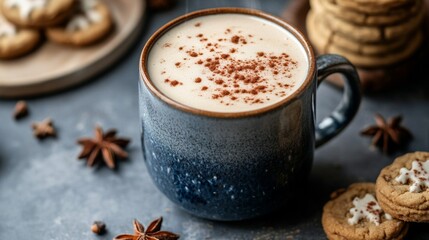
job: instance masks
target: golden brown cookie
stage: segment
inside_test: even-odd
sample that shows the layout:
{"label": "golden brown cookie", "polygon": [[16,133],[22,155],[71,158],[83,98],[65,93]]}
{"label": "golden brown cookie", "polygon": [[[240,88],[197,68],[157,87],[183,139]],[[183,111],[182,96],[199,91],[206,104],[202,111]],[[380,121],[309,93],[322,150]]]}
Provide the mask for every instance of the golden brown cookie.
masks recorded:
{"label": "golden brown cookie", "polygon": [[26,27],[44,27],[56,25],[61,23],[65,21],[72,13],[74,9],[75,0],[5,0],[0,0],[0,7],[3,13],[8,20],[19,26]]}
{"label": "golden brown cookie", "polygon": [[393,219],[390,215],[385,213],[380,207],[375,197],[375,185],[372,183],[356,183],[349,186],[348,189],[335,192],[331,195],[331,200],[325,204],[323,209],[322,222],[323,228],[329,240],[358,240],[362,239],[375,240],[402,239],[406,234],[408,230],[408,224],[399,220]]}
{"label": "golden brown cookie", "polygon": [[391,25],[398,24],[415,15],[419,12],[422,7],[423,2],[420,0],[413,1],[413,4],[406,8],[402,8],[394,12],[390,11],[386,13],[382,14],[368,14],[359,12],[352,9],[346,8],[339,6],[335,3],[328,0],[311,0],[311,5],[312,9],[318,12],[335,15],[334,16],[348,22],[360,25],[375,26],[386,26]]}
{"label": "golden brown cookie", "polygon": [[390,1],[376,0],[361,1],[357,0],[328,0],[342,7],[352,9],[363,13],[372,14],[380,14],[397,11],[401,9],[406,8],[413,4],[414,0],[394,0]]}
{"label": "golden brown cookie", "polygon": [[385,26],[386,27],[366,26],[361,26],[345,21],[330,14],[317,14],[321,17],[317,18],[324,22],[324,23],[329,29],[338,34],[355,41],[365,43],[372,43],[376,42],[394,40],[402,37],[416,31],[421,28],[421,25],[425,15],[425,8],[421,8],[417,15],[397,25]]}
{"label": "golden brown cookie", "polygon": [[18,57],[23,55],[33,50],[38,44],[40,40],[40,34],[37,30],[22,29],[14,25],[3,18],[2,14],[0,14],[0,59],[9,59]]}
{"label": "golden brown cookie", "polygon": [[369,43],[363,44],[344,37],[342,35],[336,34],[326,27],[325,26],[322,21],[317,21],[317,15],[312,12],[310,12],[307,19],[307,27],[311,32],[315,32],[320,41],[324,42],[323,52],[330,52],[330,45],[335,45],[335,47],[354,53],[362,55],[379,55],[388,54],[396,51],[400,51],[400,48],[404,48],[414,37],[415,39],[415,33],[409,36],[405,36],[394,41],[385,41],[378,43]]}
{"label": "golden brown cookie", "polygon": [[421,45],[423,38],[422,33],[418,32],[414,35],[409,36],[403,44],[400,42],[374,44],[365,44],[346,40],[342,36],[335,33],[330,30],[318,25],[322,23],[318,20],[318,16],[310,12],[307,18],[307,28],[308,36],[314,46],[319,53],[333,53],[342,55],[347,58],[358,67],[369,68],[383,67],[398,63],[412,56]]}
{"label": "golden brown cookie", "polygon": [[398,157],[392,164],[384,168],[377,179],[376,186],[376,194],[383,209],[394,217],[403,221],[416,222],[429,222],[429,152],[415,152]]}
{"label": "golden brown cookie", "polygon": [[101,40],[109,33],[113,26],[113,24],[110,12],[106,4],[99,0],[85,0],[80,2],[80,11],[69,20],[65,25],[56,27],[48,28],[46,31],[47,37],[54,42],[75,46],[84,46],[92,44]]}

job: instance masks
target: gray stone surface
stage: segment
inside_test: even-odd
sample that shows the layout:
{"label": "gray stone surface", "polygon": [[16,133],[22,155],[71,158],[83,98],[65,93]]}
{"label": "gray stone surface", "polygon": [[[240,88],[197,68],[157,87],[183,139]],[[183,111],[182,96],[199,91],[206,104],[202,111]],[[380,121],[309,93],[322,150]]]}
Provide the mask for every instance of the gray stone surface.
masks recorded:
{"label": "gray stone surface", "polygon": [[[373,113],[378,112],[388,116],[402,113],[405,117],[405,123],[414,134],[414,141],[403,151],[429,150],[429,77],[412,78],[417,84],[374,96],[365,97],[358,115],[349,127],[338,137],[317,151],[306,195],[296,211],[283,211],[274,216],[243,222],[228,223],[207,221],[193,217],[174,206],[156,189],[147,173],[142,157],[139,140],[139,127],[137,99],[138,60],[140,50],[147,38],[158,28],[169,20],[186,12],[202,8],[228,5],[254,7],[278,15],[282,11],[285,1],[209,1],[195,0],[186,2],[181,0],[179,6],[171,11],[150,16],[140,43],[136,44],[132,51],[112,68],[85,85],[57,94],[28,100],[31,111],[31,116],[18,122],[13,121],[11,115],[15,101],[0,100],[0,239],[111,239],[118,233],[132,232],[132,219],[137,218],[146,223],[160,215],[164,216],[164,229],[180,233],[183,239],[290,239],[326,239],[320,221],[322,207],[331,191],[357,181],[374,181],[382,167],[390,163],[395,156],[384,156],[379,152],[368,148],[370,141],[357,135],[362,127],[373,122]],[[99,124],[106,128],[114,127],[119,129],[119,134],[131,137],[133,141],[129,148],[130,159],[120,163],[118,170],[112,171],[105,167],[91,169],[75,159],[80,149],[75,142],[78,137],[92,135],[95,124]],[[40,142],[33,138],[30,127],[31,122],[41,120],[48,116],[53,117],[60,137]],[[341,96],[341,92],[325,84],[318,91],[318,116],[323,116],[333,109]],[[93,220],[102,220],[106,222],[109,230],[107,234],[99,237],[92,234],[89,229]],[[417,224],[412,226],[409,239],[429,239],[427,225]]]}

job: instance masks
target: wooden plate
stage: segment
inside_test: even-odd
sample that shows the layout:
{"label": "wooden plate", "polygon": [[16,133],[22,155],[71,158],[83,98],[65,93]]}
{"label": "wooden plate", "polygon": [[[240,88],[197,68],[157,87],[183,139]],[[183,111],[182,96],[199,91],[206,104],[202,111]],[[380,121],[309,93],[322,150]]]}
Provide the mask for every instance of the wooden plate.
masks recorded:
{"label": "wooden plate", "polygon": [[74,48],[60,45],[46,41],[36,51],[16,60],[0,61],[0,97],[7,98],[27,97],[49,93],[64,89],[90,79],[90,78],[108,68],[120,58],[132,45],[140,34],[141,28],[146,5],[146,1],[140,0],[103,0],[108,4],[113,16],[115,23],[115,28],[109,37],[100,43],[93,46],[82,48]]}

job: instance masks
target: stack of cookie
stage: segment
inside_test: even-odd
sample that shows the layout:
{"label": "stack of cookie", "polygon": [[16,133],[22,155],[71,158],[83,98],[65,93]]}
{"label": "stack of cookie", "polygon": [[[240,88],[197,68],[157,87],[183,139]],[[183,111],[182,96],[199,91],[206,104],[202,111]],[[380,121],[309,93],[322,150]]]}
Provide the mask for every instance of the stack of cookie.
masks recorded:
{"label": "stack of cookie", "polygon": [[307,16],[307,31],[310,39],[319,54],[333,53],[342,55],[349,59],[352,63],[360,69],[369,71],[373,70],[376,71],[382,69],[395,68],[412,57],[420,47],[423,39],[422,26],[425,15],[425,9],[423,0],[310,0],[311,5],[311,9]]}
{"label": "stack of cookie", "polygon": [[113,25],[109,10],[106,4],[99,0],[0,0],[0,59],[7,59],[21,56],[31,51],[38,46],[44,32],[48,40],[58,43],[75,46],[85,46],[97,42],[109,33]]}
{"label": "stack of cookie", "polygon": [[429,222],[429,152],[414,152],[416,153],[407,154],[396,159],[393,164],[384,168],[381,172],[377,179],[376,184],[370,183],[359,183],[353,184],[347,189],[341,189],[333,193],[330,200],[324,207],[322,219],[322,225],[327,235],[330,240],[339,239],[403,239],[407,233],[409,227],[407,222]]}

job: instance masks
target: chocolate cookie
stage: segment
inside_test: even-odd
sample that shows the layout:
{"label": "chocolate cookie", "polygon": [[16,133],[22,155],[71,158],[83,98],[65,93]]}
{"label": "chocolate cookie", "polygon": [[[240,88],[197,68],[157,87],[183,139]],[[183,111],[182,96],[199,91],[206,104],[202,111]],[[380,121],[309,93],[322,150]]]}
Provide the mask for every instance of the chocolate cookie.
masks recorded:
{"label": "chocolate cookie", "polygon": [[48,28],[46,31],[47,36],[51,41],[63,44],[77,46],[84,46],[92,44],[101,40],[109,33],[112,28],[113,24],[110,12],[106,4],[98,0],[85,0],[80,2],[79,6],[79,10],[65,25],[56,27]]}
{"label": "chocolate cookie", "polygon": [[49,26],[56,25],[64,21],[70,16],[74,9],[75,0],[4,0],[0,0],[0,6],[3,13],[8,20],[19,26],[26,27],[44,27]]}
{"label": "chocolate cookie", "polygon": [[403,239],[408,230],[408,224],[399,220],[394,219],[388,214],[383,212],[378,203],[375,197],[375,188],[373,183],[357,183],[349,186],[347,190],[340,190],[331,194],[331,200],[325,204],[323,209],[322,222],[323,228],[329,240],[342,240],[346,239],[353,240],[363,239],[374,240]]}
{"label": "chocolate cookie", "polygon": [[35,48],[38,44],[40,40],[40,34],[37,30],[22,29],[16,26],[9,22],[0,14],[0,59],[8,59],[18,57],[23,55],[29,52]]}
{"label": "chocolate cookie", "polygon": [[398,24],[404,21],[410,17],[415,15],[419,12],[422,7],[423,2],[420,0],[413,1],[413,4],[406,8],[402,8],[394,12],[390,11],[386,13],[382,14],[368,14],[359,12],[352,9],[342,7],[333,2],[329,0],[311,0],[311,8],[317,12],[328,13],[333,15],[336,17],[348,22],[360,25],[375,26],[386,26],[391,25]]}
{"label": "chocolate cookie", "polygon": [[390,165],[384,168],[377,179],[376,186],[376,194],[382,208],[394,217],[403,221],[416,222],[429,222],[429,152],[415,152],[399,157]]}

